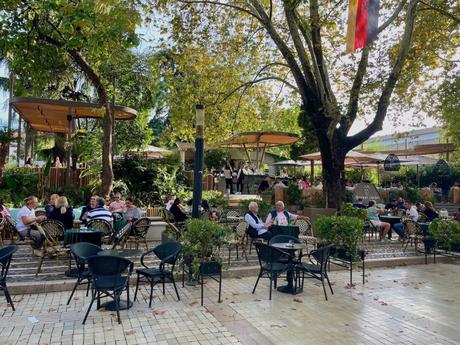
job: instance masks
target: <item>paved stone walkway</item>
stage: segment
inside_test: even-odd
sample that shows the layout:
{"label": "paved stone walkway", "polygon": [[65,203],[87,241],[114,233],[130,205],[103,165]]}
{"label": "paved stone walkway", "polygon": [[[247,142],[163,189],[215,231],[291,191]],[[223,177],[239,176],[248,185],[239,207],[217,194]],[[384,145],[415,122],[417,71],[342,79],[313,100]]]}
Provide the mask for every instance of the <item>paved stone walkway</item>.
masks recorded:
{"label": "paved stone walkway", "polygon": [[143,288],[141,297],[130,310],[121,312],[122,325],[117,324],[114,312],[92,310],[84,327],[81,322],[89,302],[83,291],[78,291],[70,305],[66,306],[68,292],[14,296],[16,311],[12,312],[1,296],[0,344],[70,344],[155,344],[162,345],[185,344],[245,344],[249,345],[294,344],[460,344],[460,265],[450,264],[436,264],[369,270],[366,285],[347,286],[348,274],[344,271],[330,273],[335,294],[325,301],[322,289],[315,281],[306,281],[304,292],[295,296],[274,292],[272,301],[268,301],[268,280],[261,280],[255,295],[250,294],[256,278],[226,279],[223,283],[223,303],[217,304],[217,284],[210,280],[205,286],[205,307],[200,307],[200,291],[198,287],[179,288],[181,302],[175,300],[172,287],[168,286],[166,296],[162,296],[159,288],[155,292],[153,308],[149,309],[146,300],[148,296],[147,289]]}

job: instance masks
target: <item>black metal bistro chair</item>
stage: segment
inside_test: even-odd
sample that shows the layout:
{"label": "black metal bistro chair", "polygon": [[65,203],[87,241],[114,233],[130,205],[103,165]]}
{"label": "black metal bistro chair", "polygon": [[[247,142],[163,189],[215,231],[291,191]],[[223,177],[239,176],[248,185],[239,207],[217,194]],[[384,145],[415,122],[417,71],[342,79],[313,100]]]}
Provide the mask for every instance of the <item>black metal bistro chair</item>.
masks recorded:
{"label": "black metal bistro chair", "polygon": [[6,280],[13,254],[18,250],[18,245],[10,245],[0,249],[0,265],[1,269],[0,280],[0,290],[3,290],[7,301],[11,306],[14,312],[14,305],[6,284]]}
{"label": "black metal bistro chair", "polygon": [[139,247],[139,244],[142,243],[145,245],[146,250],[149,250],[146,237],[150,226],[150,219],[149,219],[145,217],[137,220],[132,224],[131,231],[126,241],[129,245],[131,249],[131,243],[134,243],[136,249],[140,248]]}
{"label": "black metal bistro chair", "polygon": [[304,282],[304,278],[311,278],[316,279],[321,281],[326,301],[327,299],[327,295],[325,286],[324,281],[326,279],[332,294],[334,294],[327,272],[327,264],[330,256],[331,246],[325,246],[311,252],[305,256],[309,258],[309,262],[301,262],[296,265],[296,275],[298,279],[296,279],[296,289],[298,280],[301,287],[303,290]]}
{"label": "black metal bistro chair", "polygon": [[[120,299],[121,295],[125,290],[127,293],[127,304],[130,305],[129,292],[129,280],[133,270],[134,264],[129,260],[121,257],[100,255],[89,257],[87,260],[89,272],[92,278],[92,285],[91,283],[92,294],[91,301],[83,321],[84,325],[95,300],[97,300],[97,309],[100,309],[100,297],[109,297],[113,298],[116,308],[118,324],[122,323],[121,322],[119,310],[120,308]],[[128,269],[127,275],[123,273]]]}
{"label": "black metal bistro chair", "polygon": [[[153,287],[161,281],[162,285],[163,296],[165,293],[165,281],[168,280],[173,284],[178,300],[180,299],[174,278],[174,268],[179,255],[182,249],[182,245],[177,242],[169,242],[160,245],[144,253],[141,257],[141,263],[144,268],[138,269],[136,271],[137,275],[136,288],[134,298],[136,300],[140,279],[145,278],[150,284],[150,290],[149,307],[151,307],[153,291]],[[144,262],[144,258],[152,253],[155,254],[161,261],[158,268],[152,268],[147,266]]]}
{"label": "black metal bistro chair", "polygon": [[260,278],[264,276],[270,279],[270,283],[269,298],[271,301],[272,289],[272,284],[276,289],[277,278],[283,273],[288,271],[292,266],[289,264],[280,262],[280,259],[286,255],[291,255],[277,248],[261,243],[255,243],[256,250],[260,266],[260,271],[257,278],[255,285],[252,292],[254,294],[258,284]]}
{"label": "black metal bistro chair", "polygon": [[78,286],[87,283],[87,290],[86,294],[88,297],[91,280],[91,276],[88,268],[87,267],[87,258],[97,255],[98,252],[102,251],[102,248],[98,246],[91,243],[84,242],[80,242],[71,245],[70,250],[71,254],[75,261],[77,269],[77,280],[72,291],[70,296],[67,302],[67,305],[70,304],[72,298]]}

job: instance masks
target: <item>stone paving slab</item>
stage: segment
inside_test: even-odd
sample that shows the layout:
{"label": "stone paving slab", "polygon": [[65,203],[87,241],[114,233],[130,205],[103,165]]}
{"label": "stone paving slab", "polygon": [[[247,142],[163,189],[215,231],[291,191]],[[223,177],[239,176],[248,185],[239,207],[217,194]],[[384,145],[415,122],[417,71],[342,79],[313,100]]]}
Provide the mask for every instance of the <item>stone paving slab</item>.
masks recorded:
{"label": "stone paving slab", "polygon": [[[200,306],[200,287],[179,287],[181,301],[177,301],[172,287],[168,284],[165,297],[158,287],[154,292],[153,308],[148,308],[148,291],[144,285],[140,291],[140,297],[129,311],[121,311],[122,325],[117,325],[115,313],[103,310],[91,310],[86,325],[80,324],[90,301],[83,291],[77,291],[75,297],[67,307],[68,292],[21,295],[13,296],[16,308],[14,313],[0,296],[0,345],[47,344],[74,344],[78,345],[95,344],[158,344],[162,345],[191,344],[295,345],[316,344],[460,344],[460,298],[460,264],[437,264],[368,270],[368,284],[348,286],[348,273],[341,271],[330,273],[335,295],[328,294],[329,301],[325,301],[320,282],[306,280],[303,293],[293,296],[274,291],[272,300],[268,301],[268,280],[261,280],[255,294],[250,294],[256,277],[223,279],[223,303],[217,303],[217,284],[210,279],[205,285],[205,307]],[[277,285],[284,285],[284,280],[280,279]]]}

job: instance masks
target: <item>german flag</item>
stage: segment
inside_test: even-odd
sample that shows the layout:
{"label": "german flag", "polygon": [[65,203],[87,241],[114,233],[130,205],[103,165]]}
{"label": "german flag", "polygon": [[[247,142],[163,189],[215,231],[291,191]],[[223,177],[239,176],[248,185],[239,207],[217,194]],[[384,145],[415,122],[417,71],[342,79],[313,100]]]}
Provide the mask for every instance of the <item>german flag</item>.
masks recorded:
{"label": "german flag", "polygon": [[350,0],[349,4],[348,23],[348,27],[346,39],[346,51],[351,52],[364,47],[373,41],[377,38],[378,26],[379,4],[379,0]]}

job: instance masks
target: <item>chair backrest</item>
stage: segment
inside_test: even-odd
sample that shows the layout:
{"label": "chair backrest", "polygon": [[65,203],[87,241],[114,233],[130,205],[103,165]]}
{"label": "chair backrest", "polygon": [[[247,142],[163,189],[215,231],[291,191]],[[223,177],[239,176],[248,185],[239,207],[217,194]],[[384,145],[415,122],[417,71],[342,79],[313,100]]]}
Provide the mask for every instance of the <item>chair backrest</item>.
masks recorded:
{"label": "chair backrest", "polygon": [[403,221],[404,233],[404,237],[406,237],[406,238],[411,235],[423,234],[420,226],[418,223],[411,219],[406,219]]}
{"label": "chair backrest", "polygon": [[174,265],[182,249],[182,245],[180,243],[176,242],[168,242],[159,245],[153,249],[153,251],[158,258],[163,262],[169,264]]}
{"label": "chair backrest", "polygon": [[98,252],[102,251],[102,248],[94,244],[85,242],[78,242],[80,243],[75,243],[70,246],[70,250],[72,255],[75,259],[78,265],[86,262],[88,258],[97,255]]}
{"label": "chair backrest", "polygon": [[402,209],[396,209],[395,214],[397,216],[401,217],[406,214],[406,211]]}
{"label": "chair backrest", "polygon": [[162,212],[164,220],[168,223],[171,222],[171,223],[175,223],[175,219],[174,215],[170,211],[163,207]]}
{"label": "chair backrest", "polygon": [[254,243],[258,257],[260,265],[263,266],[264,264],[268,264],[270,265],[279,261],[280,258],[285,255],[285,253],[278,249],[274,247],[267,245],[263,243],[257,243],[259,242],[255,243]]}
{"label": "chair backrest", "polygon": [[36,210],[35,213],[35,217],[44,216],[46,215],[46,212],[43,210]]}
{"label": "chair backrest", "polygon": [[88,222],[87,225],[88,228],[92,228],[100,230],[104,233],[104,236],[111,235],[112,231],[112,225],[108,222],[106,220],[100,219],[93,219]]}
{"label": "chair backrest", "polygon": [[144,217],[139,219],[132,224],[132,233],[136,236],[144,238],[147,234],[148,230],[150,226],[150,221],[149,219]]}
{"label": "chair backrest", "polygon": [[20,232],[17,231],[16,224],[17,224],[15,219],[14,219],[10,216],[5,216],[4,219],[5,221],[4,226],[5,230],[9,232],[9,234],[10,232],[12,239],[14,235],[17,235],[18,236],[20,240],[24,240],[24,236],[22,236]]}
{"label": "chair backrest", "polygon": [[226,216],[227,220],[232,218],[236,218],[241,217],[241,213],[240,210],[235,209],[231,209],[226,212]]}
{"label": "chair backrest", "polygon": [[210,261],[208,262],[202,263],[199,268],[199,272],[200,276],[212,276],[221,274],[222,270],[222,266],[219,262],[215,261]]}
{"label": "chair backrest", "polygon": [[235,232],[237,237],[239,238],[244,237],[249,226],[247,222],[243,221],[241,222],[239,222],[235,228]]}
{"label": "chair backrest", "polygon": [[425,213],[421,212],[419,212],[419,215],[418,222],[427,222],[428,218]]}
{"label": "chair backrest", "polygon": [[49,239],[58,240],[62,239],[64,235],[64,225],[60,222],[56,220],[51,219],[47,219],[40,222],[40,226],[42,227],[46,234]]}
{"label": "chair backrest", "polygon": [[300,240],[297,238],[292,236],[286,235],[277,235],[273,237],[272,237],[269,242],[270,246],[271,244],[280,243],[289,243],[289,241],[293,241],[293,243],[300,243]]}
{"label": "chair backrest", "polygon": [[18,246],[16,245],[10,245],[0,249],[0,261],[1,271],[0,280],[2,280],[6,278],[12,258],[13,254],[18,250]]}
{"label": "chair backrest", "polygon": [[332,245],[328,245],[328,246],[321,247],[317,249],[310,252],[310,254],[318,263],[321,267],[321,272],[326,272],[326,265],[329,259],[329,258],[331,251]]}
{"label": "chair backrest", "polygon": [[87,262],[89,271],[95,283],[99,280],[104,279],[106,283],[112,281],[114,285],[118,283],[120,278],[129,266],[129,270],[128,275],[132,272],[133,267],[133,263],[128,259],[116,256],[102,255],[90,256],[92,257],[87,258]]}
{"label": "chair backrest", "polygon": [[310,236],[314,237],[313,230],[313,228],[311,222],[305,219],[297,219],[295,223],[299,228],[299,234],[305,236]]}
{"label": "chair backrest", "polygon": [[128,222],[122,227],[122,228],[115,233],[113,235],[111,240],[113,243],[113,247],[111,248],[115,248],[118,244],[123,243],[130,234],[131,233],[132,223]]}

